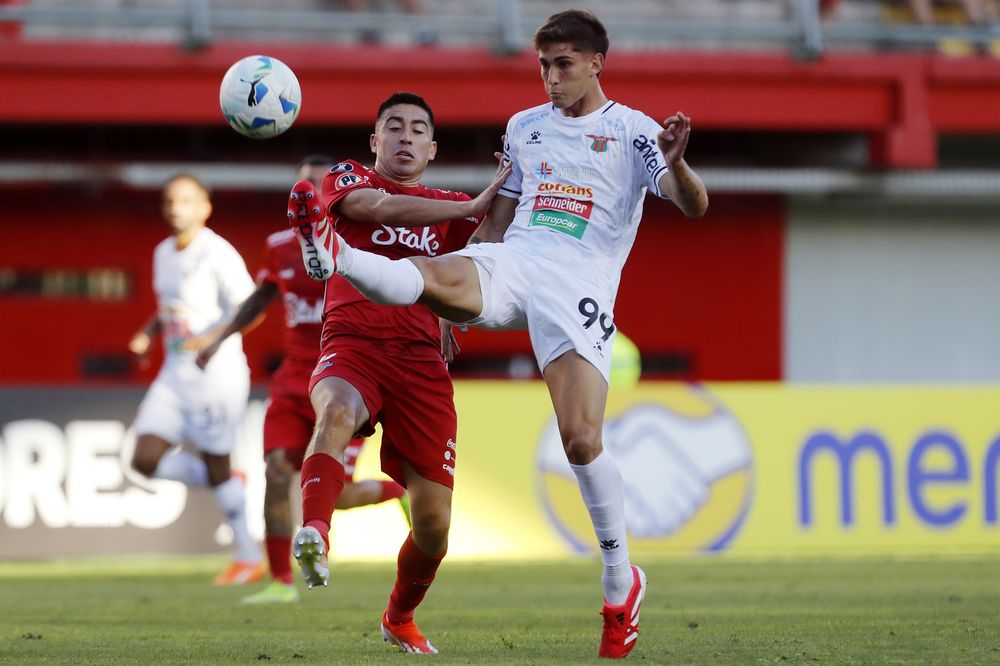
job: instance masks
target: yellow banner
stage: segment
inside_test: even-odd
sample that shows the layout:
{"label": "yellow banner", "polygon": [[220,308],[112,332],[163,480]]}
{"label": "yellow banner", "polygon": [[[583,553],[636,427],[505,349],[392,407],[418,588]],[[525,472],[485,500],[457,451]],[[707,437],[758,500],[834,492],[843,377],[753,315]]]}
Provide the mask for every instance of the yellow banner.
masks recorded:
{"label": "yellow banner", "polygon": [[[1000,459],[1000,387],[841,387],[770,384],[710,384],[705,386],[644,382],[634,389],[610,394],[603,441],[622,469],[630,547],[633,555],[711,552],[772,555],[860,553],[934,553],[994,549],[998,540],[998,475]],[[456,384],[459,431],[450,556],[499,558],[554,557],[595,551],[595,538],[572,473],[563,454],[545,385],[539,382],[466,382]],[[405,530],[397,507],[384,506],[334,513],[334,552],[343,557],[394,556]],[[377,474],[377,446],[368,446],[355,478]]]}

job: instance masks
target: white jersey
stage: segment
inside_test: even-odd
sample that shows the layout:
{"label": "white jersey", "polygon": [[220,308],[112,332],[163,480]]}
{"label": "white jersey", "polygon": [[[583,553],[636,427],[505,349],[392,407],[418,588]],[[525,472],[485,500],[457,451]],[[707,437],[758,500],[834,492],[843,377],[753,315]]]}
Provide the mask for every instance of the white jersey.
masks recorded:
{"label": "white jersey", "polygon": [[507,124],[505,153],[513,168],[499,195],[519,199],[514,218],[504,237],[504,243],[518,248],[522,253],[544,257],[575,272],[578,277],[602,289],[613,308],[622,269],[634,241],[647,189],[664,198],[657,181],[668,168],[655,140],[662,126],[646,115],[610,100],[597,110],[583,117],[566,117],[550,103],[515,114]]}
{"label": "white jersey", "polygon": [[[178,364],[192,364],[197,350],[184,350],[184,343],[190,338],[204,334],[228,320],[239,306],[254,290],[254,284],[239,253],[226,240],[205,227],[184,250],[178,250],[175,238],[170,237],[159,243],[154,252],[153,286],[157,297],[159,318],[162,325],[166,367]],[[241,335],[235,334],[226,340],[210,365],[247,364],[242,349]]]}

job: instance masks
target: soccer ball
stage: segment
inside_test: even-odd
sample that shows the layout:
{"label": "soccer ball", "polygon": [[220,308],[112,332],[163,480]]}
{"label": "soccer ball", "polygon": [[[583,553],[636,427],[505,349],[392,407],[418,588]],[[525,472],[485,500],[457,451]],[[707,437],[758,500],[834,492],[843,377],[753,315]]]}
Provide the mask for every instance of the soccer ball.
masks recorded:
{"label": "soccer ball", "polygon": [[264,139],[278,136],[291,127],[299,112],[301,105],[301,91],[297,78],[289,67],[277,59],[260,54],[241,59],[231,66],[223,78],[220,88],[220,105],[226,121],[239,133],[254,139]]}

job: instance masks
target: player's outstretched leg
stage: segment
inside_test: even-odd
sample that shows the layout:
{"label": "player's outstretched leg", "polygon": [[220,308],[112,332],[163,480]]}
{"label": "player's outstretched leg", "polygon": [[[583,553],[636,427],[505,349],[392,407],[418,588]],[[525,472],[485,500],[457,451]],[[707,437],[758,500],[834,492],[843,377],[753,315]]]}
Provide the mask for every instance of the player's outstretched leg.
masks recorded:
{"label": "player's outstretched leg", "polygon": [[413,620],[399,624],[390,623],[386,612],[382,617],[380,630],[384,640],[408,653],[423,654],[437,654],[438,650],[424,637]]}
{"label": "player's outstretched leg", "polygon": [[324,213],[319,194],[313,184],[307,180],[301,180],[294,185],[290,193],[287,214],[289,225],[295,234],[300,246],[304,266],[309,277],[321,281],[329,278],[335,273],[336,259],[339,249],[339,238]]}
{"label": "player's outstretched leg", "polygon": [[308,590],[317,585],[327,586],[329,578],[327,547],[319,531],[315,527],[307,526],[299,530],[293,541],[293,554],[299,565]]}
{"label": "player's outstretched leg", "polygon": [[624,658],[629,654],[636,644],[639,632],[639,623],[640,609],[646,590],[646,577],[644,572],[638,567],[632,564],[633,584],[625,603],[619,606],[609,606],[606,601],[601,613],[604,619],[603,632],[599,653],[599,657],[612,658]]}

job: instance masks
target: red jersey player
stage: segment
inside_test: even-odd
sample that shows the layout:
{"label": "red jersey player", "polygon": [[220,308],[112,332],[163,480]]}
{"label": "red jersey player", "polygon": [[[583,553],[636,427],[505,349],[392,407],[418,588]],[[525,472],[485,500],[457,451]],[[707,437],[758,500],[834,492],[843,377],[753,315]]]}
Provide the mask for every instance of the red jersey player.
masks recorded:
{"label": "red jersey player", "polygon": [[[311,447],[302,469],[303,527],[293,541],[293,550],[309,588],[328,582],[328,533],[332,512],[344,485],[344,450],[353,435],[371,433],[376,421],[382,424],[381,462],[383,471],[407,488],[410,496],[412,529],[399,551],[397,577],[380,625],[383,638],[407,652],[436,653],[413,621],[414,610],[422,600],[447,549],[456,454],[457,425],[452,385],[442,353],[449,354],[450,335],[443,335],[437,317],[425,306],[387,307],[370,302],[342,277],[317,274],[310,263],[315,252],[310,225],[308,235],[298,234],[305,266],[314,278],[328,279],[321,354],[312,378],[311,395],[318,419]],[[348,160],[337,165],[323,181],[323,204],[311,184],[302,181],[293,188],[289,210],[290,224],[325,210],[341,235],[355,245],[388,258],[433,257],[464,245],[489,206],[503,179],[499,179],[472,201],[464,194],[423,187],[419,181],[436,150],[432,110],[421,97],[410,93],[395,93],[380,105],[370,146],[376,157],[373,169]]]}
{"label": "red jersey player", "polygon": [[[282,363],[271,379],[263,436],[266,471],[264,511],[265,523],[265,540],[272,581],[266,588],[243,599],[244,603],[295,602],[298,598],[290,565],[292,525],[289,494],[293,474],[301,468],[305,451],[314,428],[315,414],[309,399],[309,379],[319,357],[324,284],[306,277],[293,231],[287,230],[268,236],[264,267],[257,274],[257,288],[241,305],[228,325],[199,355],[196,362],[203,368],[228,336],[251,325],[280,293],[283,302],[285,317]],[[337,502],[337,508],[345,509],[377,503],[396,498],[403,500],[404,489],[394,481],[353,480],[354,467],[364,439],[351,440],[345,452],[345,487]],[[334,162],[329,157],[314,155],[306,158],[299,166],[298,177],[319,185]]]}

